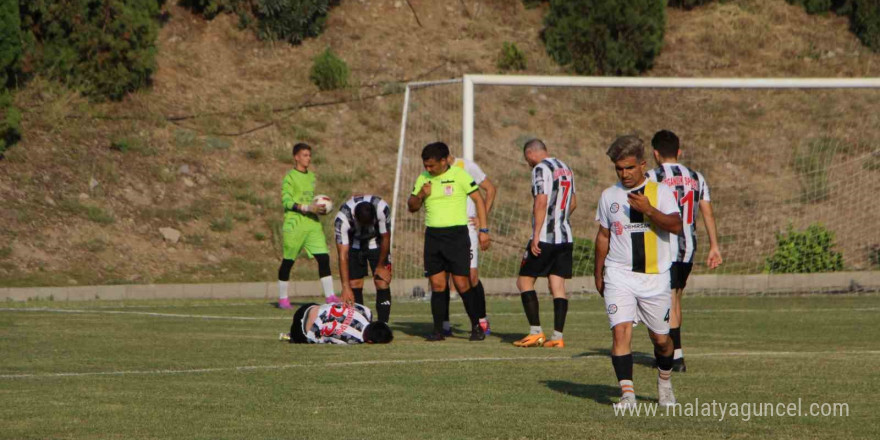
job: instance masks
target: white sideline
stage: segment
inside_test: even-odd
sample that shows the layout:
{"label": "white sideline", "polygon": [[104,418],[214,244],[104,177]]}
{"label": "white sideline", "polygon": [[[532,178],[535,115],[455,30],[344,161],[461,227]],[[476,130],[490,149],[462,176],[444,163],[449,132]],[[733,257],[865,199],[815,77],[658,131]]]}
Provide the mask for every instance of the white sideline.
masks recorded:
{"label": "white sideline", "polygon": [[[275,370],[321,367],[327,368],[355,366],[420,364],[431,363],[488,362],[523,361],[563,361],[583,359],[607,359],[607,355],[596,354],[583,356],[514,357],[478,357],[431,359],[414,359],[380,360],[299,364],[273,365],[261,365],[173,370],[169,369],[153,370],[137,370],[94,372],[41,373],[9,374],[0,375],[0,379],[54,378],[96,376],[151,375],[188,374],[240,371]],[[806,352],[786,351],[776,352],[770,351],[699,353],[688,352],[688,357],[702,357],[757,356],[772,357],[834,355],[880,355],[880,350],[865,350],[861,351],[836,351]]]}

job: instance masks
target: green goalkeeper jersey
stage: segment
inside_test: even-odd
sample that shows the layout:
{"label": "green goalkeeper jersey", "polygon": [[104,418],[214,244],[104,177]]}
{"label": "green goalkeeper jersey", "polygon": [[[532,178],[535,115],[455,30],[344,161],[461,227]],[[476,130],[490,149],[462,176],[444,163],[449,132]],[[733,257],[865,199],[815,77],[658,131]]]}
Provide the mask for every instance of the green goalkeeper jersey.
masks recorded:
{"label": "green goalkeeper jersey", "polygon": [[316,182],[315,174],[310,171],[302,172],[296,169],[292,169],[284,178],[282,189],[282,200],[285,213],[285,218],[306,218],[317,221],[316,217],[312,214],[306,215],[293,210],[293,205],[296,204],[304,206],[309,206],[314,198]]}

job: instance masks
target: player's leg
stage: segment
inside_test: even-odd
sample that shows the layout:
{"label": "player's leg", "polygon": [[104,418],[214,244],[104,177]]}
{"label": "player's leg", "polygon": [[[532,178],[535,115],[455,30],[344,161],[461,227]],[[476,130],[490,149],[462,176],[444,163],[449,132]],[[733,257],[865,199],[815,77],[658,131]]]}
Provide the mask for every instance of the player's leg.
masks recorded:
{"label": "player's leg", "polygon": [[314,222],[308,225],[308,232],[305,238],[304,247],[314,258],[318,265],[319,277],[325,298],[325,302],[330,303],[340,302],[334,291],[330,262],[329,251],[322,227],[320,223]]}
{"label": "player's leg", "polygon": [[549,287],[553,297],[554,313],[554,332],[550,339],[543,345],[547,347],[564,348],[563,331],[567,314],[568,306],[568,300],[565,288],[565,280],[570,279],[572,275],[573,257],[573,247],[570,243],[554,246],[554,260],[548,278]]}
{"label": "player's leg", "polygon": [[479,320],[480,327],[486,335],[490,334],[490,326],[487,318],[485,292],[482,284],[479,278],[478,264],[479,260],[479,244],[477,230],[474,225],[469,225],[468,228],[470,243],[470,250],[469,261],[470,273],[469,271],[470,285],[473,287],[475,312]]}
{"label": "player's leg", "polygon": [[638,319],[646,325],[650,339],[654,345],[654,351],[658,372],[658,386],[659,402],[661,406],[670,406],[676,402],[672,388],[671,377],[674,351],[672,340],[669,336],[669,323],[671,300],[669,276],[668,272],[664,274],[652,275],[643,275],[643,296],[638,297]]}
{"label": "player's leg", "polygon": [[681,339],[682,311],[682,301],[683,293],[687,280],[692,269],[692,263],[674,262],[670,270],[672,293],[672,303],[670,311],[670,336],[672,339],[674,349],[673,362],[673,370],[680,372],[686,372],[687,368],[684,360]]}
{"label": "player's leg", "polygon": [[451,322],[449,314],[451,297],[450,292],[450,287],[453,283],[450,275],[447,280],[446,289],[442,292],[442,296],[445,301],[445,310],[442,327],[444,335],[448,336],[452,336],[451,326]]}
{"label": "player's leg", "polygon": [[379,321],[387,323],[389,320],[392,301],[391,297],[390,284],[376,276],[376,269],[379,263],[379,257],[380,253],[379,249],[371,249],[366,251],[366,257],[365,259],[369,266],[374,279],[374,285],[376,289],[376,308]]}
{"label": "player's leg", "polygon": [[292,309],[288,296],[290,273],[294,264],[294,261],[302,249],[305,238],[305,234],[297,226],[297,222],[295,218],[289,218],[284,221],[282,228],[283,257],[279,268],[278,275],[279,296],[278,307],[284,309]]}
{"label": "player's leg", "polygon": [[636,405],[633,378],[633,357],[631,348],[632,334],[632,325],[636,318],[637,306],[635,295],[627,281],[633,273],[629,271],[606,267],[604,279],[605,284],[604,299],[605,309],[612,335],[612,343],[611,360],[621,391],[621,399],[615,406],[626,407]]}
{"label": "player's leg", "polygon": [[442,248],[443,244],[442,233],[434,228],[426,228],[423,253],[425,273],[428,278],[431,289],[431,310],[433,322],[432,333],[426,337],[428,341],[441,341],[445,339],[442,323],[448,312],[444,312],[444,308],[448,311],[448,301],[444,296],[444,292],[448,287],[448,276],[445,261],[442,254]]}
{"label": "player's leg", "polygon": [[549,253],[545,243],[538,243],[541,250],[541,255],[534,255],[531,251],[531,243],[528,241],[517,280],[517,287],[520,292],[525,314],[530,326],[529,334],[520,340],[514,342],[513,345],[519,347],[536,347],[543,346],[546,338],[540,323],[538,298],[535,289],[535,282],[538,277],[543,277],[548,275],[550,268],[548,255]]}
{"label": "player's leg", "polygon": [[364,254],[362,250],[351,247],[350,246],[348,258],[349,280],[355,299],[355,303],[363,305],[364,304],[363,291],[363,279],[367,274],[367,262]]}
{"label": "player's leg", "polygon": [[470,243],[467,227],[460,227],[450,232],[443,248],[443,256],[447,267],[452,276],[453,281],[465,308],[467,314],[470,320],[471,330],[470,340],[474,341],[485,339],[485,335],[479,324],[479,318],[476,313],[475,294],[470,282]]}

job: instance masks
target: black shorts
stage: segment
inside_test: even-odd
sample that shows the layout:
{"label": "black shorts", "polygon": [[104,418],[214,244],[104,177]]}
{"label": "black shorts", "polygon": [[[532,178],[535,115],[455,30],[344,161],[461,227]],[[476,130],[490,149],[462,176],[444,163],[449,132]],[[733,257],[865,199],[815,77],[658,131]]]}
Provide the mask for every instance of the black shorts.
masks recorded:
{"label": "black shorts", "polygon": [[467,226],[455,226],[446,228],[436,228],[428,227],[425,232],[424,255],[425,276],[431,276],[441,272],[445,272],[460,276],[470,276],[470,240]]}
{"label": "black shorts", "polygon": [[[348,264],[349,272],[349,280],[355,280],[365,278],[368,274],[368,269],[374,276],[379,263],[380,249],[357,249],[349,248],[349,260]],[[390,261],[390,254],[387,259]]]}
{"label": "black shorts", "polygon": [[688,278],[693,266],[693,263],[673,262],[670,269],[671,287],[673,289],[684,289]]}
{"label": "black shorts", "polygon": [[526,246],[526,251],[521,263],[519,276],[540,277],[545,277],[549,275],[555,275],[568,279],[572,279],[573,255],[573,243],[553,244],[539,242],[539,247],[542,251],[538,257],[531,253],[531,241]]}

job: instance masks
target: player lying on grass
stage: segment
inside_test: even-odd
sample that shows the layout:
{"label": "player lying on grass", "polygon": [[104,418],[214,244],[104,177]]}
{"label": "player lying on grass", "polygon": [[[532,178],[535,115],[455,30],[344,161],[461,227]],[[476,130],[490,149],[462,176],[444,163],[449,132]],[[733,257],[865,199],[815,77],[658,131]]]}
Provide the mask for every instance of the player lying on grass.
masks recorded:
{"label": "player lying on grass", "polygon": [[674,195],[668,187],[646,179],[643,141],[635,136],[624,136],[617,139],[606,152],[613,163],[620,182],[604,190],[598,203],[596,218],[599,224],[595,245],[595,281],[597,290],[604,298],[606,311],[612,333],[612,363],[623,394],[617,406],[626,407],[634,406],[636,402],[633,383],[633,358],[631,345],[634,322],[643,322],[653,343],[658,369],[658,399],[661,406],[673,405],[675,401],[670,378],[673,364],[673,345],[669,334],[669,316],[671,301],[669,269],[674,256],[676,235],[682,230],[682,221]]}
{"label": "player lying on grass", "polygon": [[379,321],[388,323],[391,307],[391,296],[390,285],[392,274],[390,255],[390,239],[391,221],[390,208],[386,202],[377,196],[365,194],[352,197],[341,206],[335,220],[335,233],[342,291],[341,300],[347,303],[364,304],[363,295],[364,277],[368,274],[368,269],[372,271],[376,293],[376,307]]}
{"label": "player lying on grass", "polygon": [[289,343],[338,344],[355,344],[366,343],[371,344],[390,343],[393,339],[393,333],[387,324],[381,321],[371,322],[372,314],[369,308],[359,304],[352,305],[341,303],[320,305],[313,303],[302,305],[294,314],[289,336]]}

